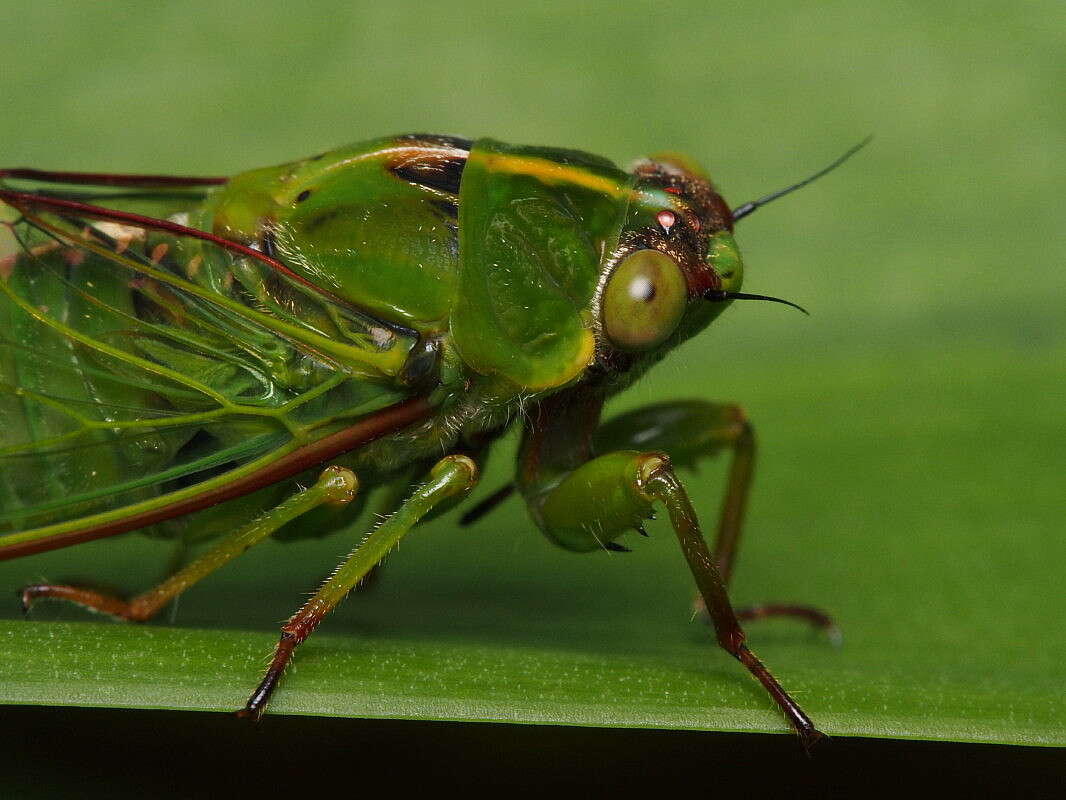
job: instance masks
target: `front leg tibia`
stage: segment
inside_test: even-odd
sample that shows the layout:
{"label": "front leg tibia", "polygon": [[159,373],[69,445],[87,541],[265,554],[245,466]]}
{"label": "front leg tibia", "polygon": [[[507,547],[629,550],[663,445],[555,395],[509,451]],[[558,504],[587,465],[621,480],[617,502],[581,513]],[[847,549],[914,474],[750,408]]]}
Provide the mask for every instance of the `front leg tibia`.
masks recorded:
{"label": "front leg tibia", "polygon": [[713,624],[719,644],[745,666],[763,686],[801,737],[806,748],[824,736],[814,726],[809,718],[744,642],[745,636],[729,599],[721,573],[705,542],[695,512],[682,484],[667,461],[651,471],[640,489],[648,498],[661,501],[667,510],[675,533]]}

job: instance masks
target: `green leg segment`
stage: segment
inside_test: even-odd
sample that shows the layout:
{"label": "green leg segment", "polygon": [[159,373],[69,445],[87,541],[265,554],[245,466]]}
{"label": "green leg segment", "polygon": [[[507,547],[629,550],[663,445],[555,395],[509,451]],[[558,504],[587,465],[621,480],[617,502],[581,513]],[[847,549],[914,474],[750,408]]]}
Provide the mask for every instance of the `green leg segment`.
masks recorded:
{"label": "green leg segment", "polygon": [[[720,513],[713,551],[713,556],[724,584],[728,587],[734,570],[747,499],[752,481],[756,450],[756,440],[753,427],[741,407],[733,404],[719,404],[696,400],[654,404],[619,416],[598,427],[593,439],[594,451],[603,452],[624,449],[642,449],[667,452],[675,465],[690,467],[727,449],[732,451],[727,486]],[[735,610],[739,619],[752,620],[783,616],[804,620],[826,633],[835,645],[841,640],[839,631],[826,612],[808,606],[785,603],[766,603]],[[694,602],[696,612],[706,618],[708,613],[702,595],[698,593]]]}
{"label": "green leg segment", "polygon": [[264,539],[287,523],[308,512],[324,505],[347,505],[355,498],[358,487],[356,476],[348,469],[332,466],[324,470],[314,485],[294,495],[248,524],[222,539],[204,553],[155,587],[127,601],[85,588],[59,585],[37,585],[25,587],[21,593],[24,610],[28,610],[32,603],[41,599],[63,600],[122,619],[140,622],[150,619],[169,601],[206,576]]}
{"label": "green leg segment", "polygon": [[728,584],[732,574],[748,493],[752,479],[755,454],[755,438],[753,429],[742,409],[734,404],[718,404],[702,401],[682,401],[647,406],[619,416],[602,425],[593,436],[595,452],[607,452],[623,449],[636,449],[666,452],[677,467],[690,467],[705,459],[716,457],[724,448],[732,451],[727,488],[720,515],[714,550],[715,559],[724,581]]}
{"label": "green leg segment", "polygon": [[441,460],[432,468],[426,481],[419,485],[395,513],[386,519],[366,537],[338,567],[316,594],[284,625],[270,665],[265,676],[238,715],[255,719],[261,716],[295,648],[308,637],[318,624],[398,542],[418,522],[442,503],[467,494],[477,482],[477,467],[471,459],[462,455],[451,455]]}

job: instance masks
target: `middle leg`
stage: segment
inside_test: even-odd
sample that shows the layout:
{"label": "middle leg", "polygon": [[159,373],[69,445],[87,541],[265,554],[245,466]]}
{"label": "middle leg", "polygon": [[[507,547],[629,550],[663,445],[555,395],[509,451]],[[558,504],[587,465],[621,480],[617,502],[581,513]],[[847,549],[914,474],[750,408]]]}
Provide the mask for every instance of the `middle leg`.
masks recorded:
{"label": "middle leg", "polygon": [[266,674],[237,716],[255,719],[261,717],[296,647],[310,635],[324,617],[374,568],[408,531],[435,508],[453,498],[467,494],[477,483],[477,468],[473,460],[463,455],[450,455],[438,461],[425,481],[419,485],[401,506],[370,533],[336,569],[323,585],[284,625]]}

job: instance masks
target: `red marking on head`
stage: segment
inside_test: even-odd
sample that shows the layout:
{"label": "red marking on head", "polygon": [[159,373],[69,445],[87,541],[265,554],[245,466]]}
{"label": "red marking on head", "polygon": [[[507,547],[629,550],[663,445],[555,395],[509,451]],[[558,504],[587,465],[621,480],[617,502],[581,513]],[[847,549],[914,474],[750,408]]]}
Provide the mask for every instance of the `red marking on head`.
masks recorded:
{"label": "red marking on head", "polygon": [[664,191],[676,195],[681,195],[681,190],[677,187],[671,186],[667,186],[669,187],[665,187]]}

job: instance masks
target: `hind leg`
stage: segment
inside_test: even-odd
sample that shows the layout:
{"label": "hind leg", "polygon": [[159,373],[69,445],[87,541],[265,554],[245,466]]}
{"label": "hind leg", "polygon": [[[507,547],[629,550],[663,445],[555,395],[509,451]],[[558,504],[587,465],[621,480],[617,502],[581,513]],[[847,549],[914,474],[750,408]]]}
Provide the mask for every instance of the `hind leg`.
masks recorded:
{"label": "hind leg", "polygon": [[314,485],[297,493],[245,526],[235,531],[155,587],[127,601],[89,589],[62,585],[36,585],[25,587],[21,593],[23,608],[26,612],[35,601],[46,599],[71,602],[91,610],[125,620],[140,622],[150,619],[171,600],[194,584],[244,552],[290,521],[324,504],[349,504],[355,497],[359,482],[350,470],[334,466],[325,469]]}

